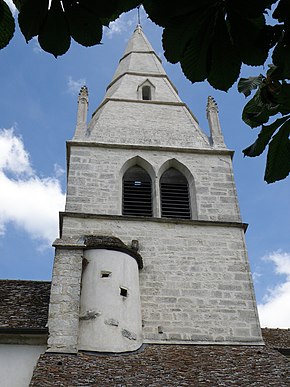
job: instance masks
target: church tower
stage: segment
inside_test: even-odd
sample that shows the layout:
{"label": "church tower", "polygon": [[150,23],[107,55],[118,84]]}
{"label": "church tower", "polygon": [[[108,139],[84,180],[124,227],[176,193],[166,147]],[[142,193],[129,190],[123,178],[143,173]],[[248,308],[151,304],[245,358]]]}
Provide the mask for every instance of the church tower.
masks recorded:
{"label": "church tower", "polygon": [[88,92],[85,86],[81,89],[78,101],[77,125],[73,139],[67,143],[67,164],[68,174],[66,208],[60,215],[60,238],[53,243],[56,249],[48,321],[49,334],[48,351],[54,352],[75,353],[80,350],[118,353],[138,350],[143,343],[245,345],[263,345],[244,239],[245,226],[241,221],[232,170],[232,152],[226,148],[219,123],[217,106],[212,98],[208,100],[207,113],[210,130],[210,138],[203,133],[194,115],[179,97],[176,89],[166,74],[158,57],[138,24],[129,42],[101,104],[87,124]]}

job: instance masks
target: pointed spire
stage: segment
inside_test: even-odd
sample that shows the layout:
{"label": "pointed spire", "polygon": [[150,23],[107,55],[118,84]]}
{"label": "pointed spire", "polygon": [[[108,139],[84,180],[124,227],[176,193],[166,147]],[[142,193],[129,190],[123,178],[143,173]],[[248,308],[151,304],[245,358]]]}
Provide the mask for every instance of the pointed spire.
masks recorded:
{"label": "pointed spire", "polygon": [[82,133],[86,128],[87,124],[88,101],[88,89],[85,85],[81,87],[78,97],[78,103],[77,118],[77,122],[75,134],[75,137]]}
{"label": "pointed spire", "polygon": [[138,74],[150,76],[151,75],[160,76],[164,76],[166,75],[165,71],[162,66],[160,58],[157,55],[143,32],[140,24],[137,25],[128,43],[123,56],[120,61],[118,67],[108,88],[117,80],[124,75],[129,73],[134,74]]}
{"label": "pointed spire", "polygon": [[215,100],[211,95],[210,97],[209,95],[206,109],[207,117],[209,124],[210,131],[211,135],[211,141],[213,146],[225,148],[226,147],[225,145],[223,136],[220,125],[218,113],[218,108],[217,104]]}
{"label": "pointed spire", "polygon": [[[130,144],[153,144],[163,146],[206,148],[211,149],[208,137],[201,130],[196,119],[190,110],[181,100],[176,89],[163,68],[160,60],[143,32],[140,23],[135,29],[128,43],[124,55],[120,61],[112,81],[108,86],[103,100],[93,114],[86,130],[79,131],[77,139],[81,138],[87,141],[118,143],[122,142]],[[152,128],[158,125],[153,135]],[[170,126],[174,130],[168,130]]]}
{"label": "pointed spire", "polygon": [[215,100],[212,96],[208,96],[207,109],[206,108],[207,113],[207,117],[209,117],[209,114],[214,112],[215,113],[217,114],[218,112],[218,106]]}
{"label": "pointed spire", "polygon": [[128,43],[122,59],[121,60],[127,55],[130,53],[134,52],[138,53],[142,52],[153,53],[155,54],[153,49],[150,43],[144,34],[142,30],[141,24],[137,24],[133,34],[130,39]]}
{"label": "pointed spire", "polygon": [[141,6],[140,4],[137,8],[137,12],[138,24],[139,25],[141,26],[140,11],[140,6]]}

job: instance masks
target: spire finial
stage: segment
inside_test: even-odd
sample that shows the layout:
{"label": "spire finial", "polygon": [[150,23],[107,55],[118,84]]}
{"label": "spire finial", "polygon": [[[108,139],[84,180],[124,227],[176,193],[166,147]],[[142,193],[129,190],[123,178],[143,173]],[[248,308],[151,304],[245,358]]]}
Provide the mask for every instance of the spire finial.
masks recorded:
{"label": "spire finial", "polygon": [[207,107],[206,112],[207,110],[207,116],[210,112],[214,112],[218,113],[218,108],[217,104],[215,100],[212,96],[209,96],[208,98]]}
{"label": "spire finial", "polygon": [[140,4],[137,8],[137,25],[141,27],[141,23],[140,12]]}
{"label": "spire finial", "polygon": [[88,89],[86,85],[85,85],[81,87],[80,90],[78,97],[79,101],[80,100],[83,98],[87,99],[88,97]]}

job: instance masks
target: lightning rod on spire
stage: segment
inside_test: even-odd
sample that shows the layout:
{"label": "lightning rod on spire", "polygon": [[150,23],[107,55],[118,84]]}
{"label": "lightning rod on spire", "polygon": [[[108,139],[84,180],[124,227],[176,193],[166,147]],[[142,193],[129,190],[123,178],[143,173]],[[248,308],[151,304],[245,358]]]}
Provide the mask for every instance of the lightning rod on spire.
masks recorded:
{"label": "lightning rod on spire", "polygon": [[141,25],[140,14],[140,4],[137,8],[137,22],[139,26]]}

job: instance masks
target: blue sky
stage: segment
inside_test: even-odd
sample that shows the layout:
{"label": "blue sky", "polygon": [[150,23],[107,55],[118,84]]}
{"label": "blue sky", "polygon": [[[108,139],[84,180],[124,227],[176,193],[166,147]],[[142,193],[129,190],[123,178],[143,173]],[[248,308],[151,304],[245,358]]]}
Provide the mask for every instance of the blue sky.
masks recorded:
{"label": "blue sky", "polygon": [[[35,38],[27,45],[18,28],[10,45],[0,52],[1,63],[0,128],[0,278],[49,280],[51,276],[54,250],[49,246],[58,235],[58,211],[64,210],[66,170],[65,141],[72,138],[76,122],[77,97],[80,86],[87,84],[89,91],[89,116],[101,101],[131,34],[137,22],[137,11],[131,11],[104,30],[103,44],[92,48],[85,48],[73,43],[68,53],[57,59],[41,50]],[[205,109],[208,95],[213,95],[219,107],[221,124],[227,146],[235,151],[234,170],[243,221],[249,225],[246,237],[251,268],[253,275],[262,326],[275,327],[290,327],[290,240],[289,235],[290,209],[289,191],[290,179],[269,185],[263,181],[265,156],[253,159],[243,158],[241,151],[255,140],[258,130],[249,128],[241,121],[241,112],[246,99],[237,92],[235,84],[228,93],[216,91],[205,82],[192,85],[183,75],[179,66],[166,63],[161,46],[162,30],[155,25],[141,12],[143,30],[157,53],[162,59],[164,68],[179,92],[180,97],[190,108],[198,119],[203,130],[208,132]],[[248,67],[243,69],[242,76],[256,75],[264,69]]]}

